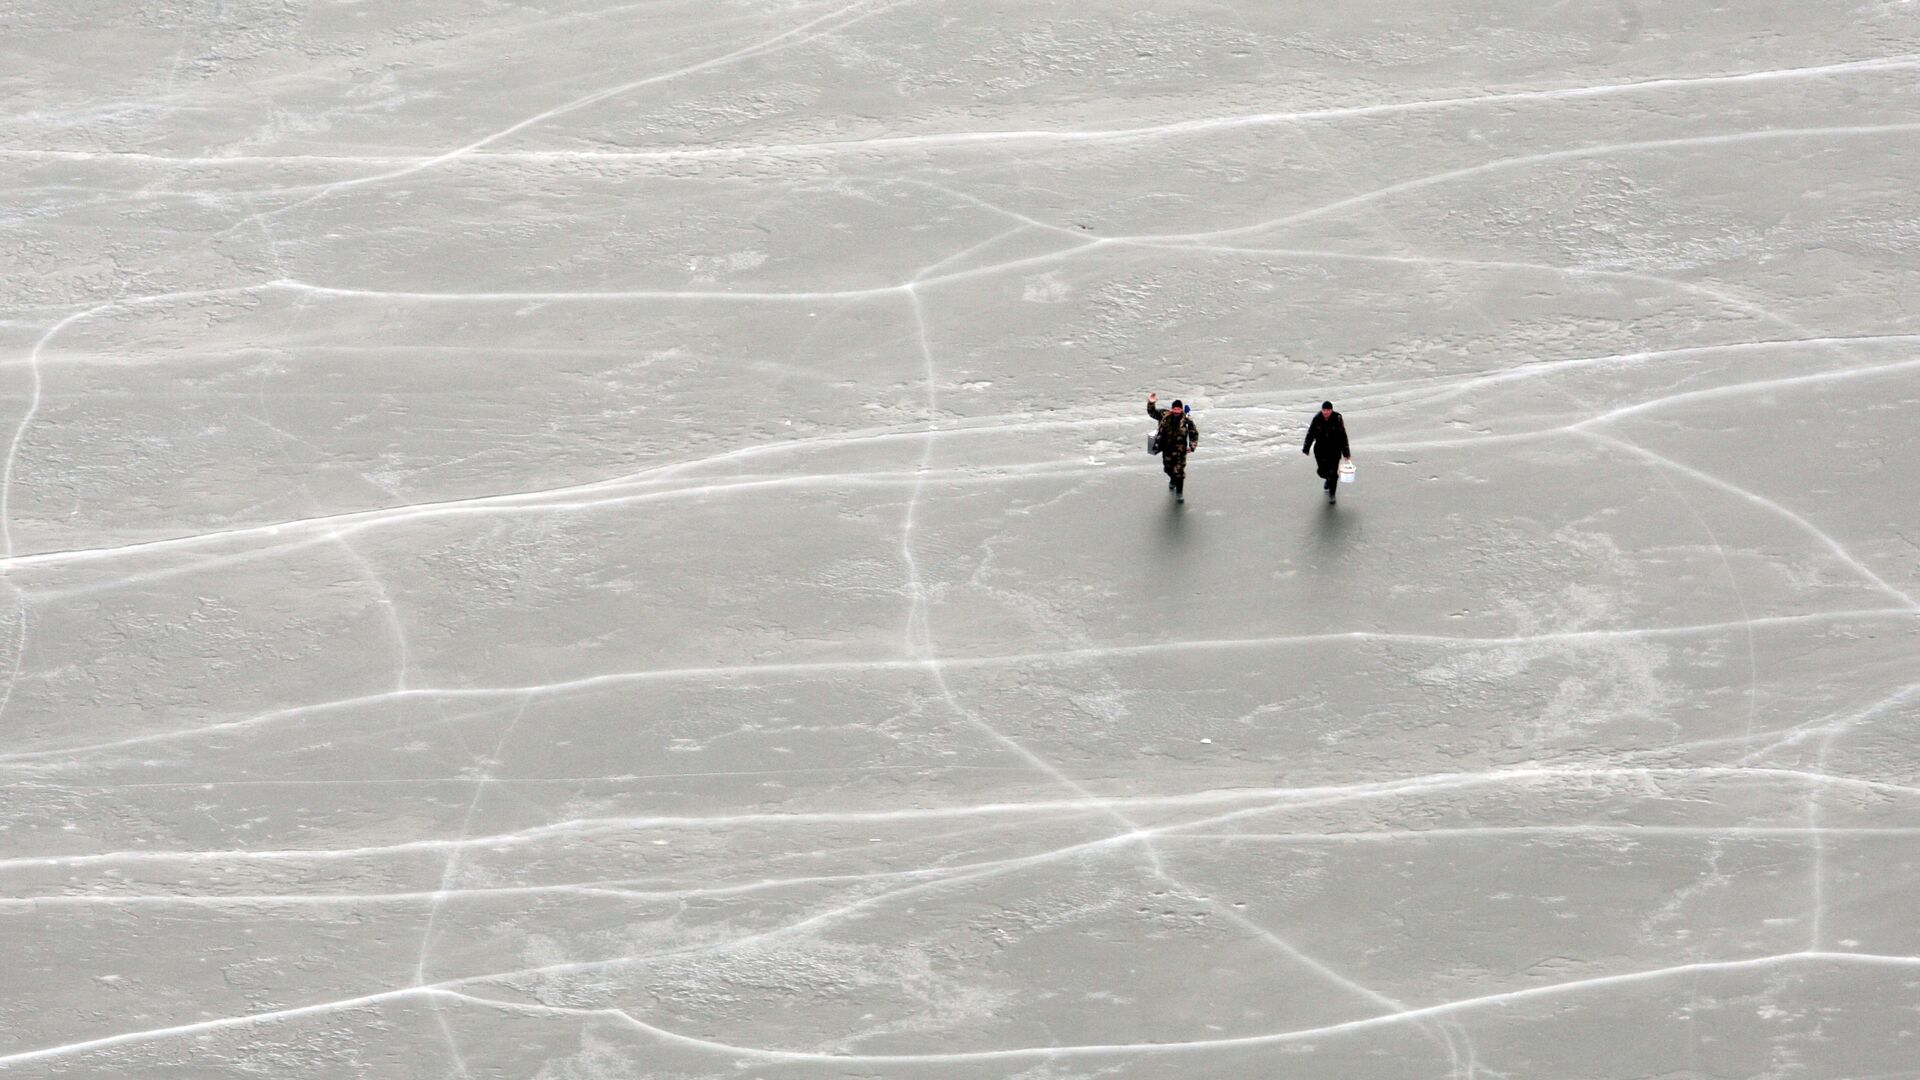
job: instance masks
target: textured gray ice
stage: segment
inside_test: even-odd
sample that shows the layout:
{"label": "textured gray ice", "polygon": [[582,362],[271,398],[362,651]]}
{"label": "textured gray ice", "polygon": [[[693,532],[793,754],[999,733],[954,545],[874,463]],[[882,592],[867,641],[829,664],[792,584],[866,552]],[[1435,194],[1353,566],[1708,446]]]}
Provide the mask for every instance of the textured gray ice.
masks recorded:
{"label": "textured gray ice", "polygon": [[[146,5],[29,1],[0,6],[0,599],[0,1074],[28,1077],[1046,1078],[1894,1077],[1920,1075],[1920,461],[1920,4],[1660,4],[659,0],[584,8],[484,0]],[[1143,452],[1146,392],[1195,401],[1204,437],[1180,508]],[[1330,395],[1350,418],[1359,478],[1330,509],[1297,446],[1311,407]]]}

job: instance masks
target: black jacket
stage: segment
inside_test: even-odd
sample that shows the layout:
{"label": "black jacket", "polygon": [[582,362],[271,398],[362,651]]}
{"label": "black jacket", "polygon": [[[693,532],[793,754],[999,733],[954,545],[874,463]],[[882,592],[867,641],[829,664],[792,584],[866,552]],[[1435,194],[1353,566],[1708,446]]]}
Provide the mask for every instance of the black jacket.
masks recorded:
{"label": "black jacket", "polygon": [[1314,449],[1317,442],[1316,460],[1323,466],[1336,465],[1340,458],[1350,456],[1350,448],[1342,414],[1336,411],[1324,417],[1316,410],[1308,429],[1302,451]]}

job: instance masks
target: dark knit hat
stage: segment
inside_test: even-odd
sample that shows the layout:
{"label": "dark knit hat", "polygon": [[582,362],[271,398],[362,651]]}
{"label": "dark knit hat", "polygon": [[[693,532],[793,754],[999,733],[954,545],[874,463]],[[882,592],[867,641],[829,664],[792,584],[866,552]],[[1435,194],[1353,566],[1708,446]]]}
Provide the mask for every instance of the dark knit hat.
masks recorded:
{"label": "dark knit hat", "polygon": [[1326,410],[1330,410],[1334,407],[1331,401],[1323,401],[1321,408]]}
{"label": "dark knit hat", "polygon": [[1181,400],[1175,399],[1171,404],[1172,408],[1184,410],[1184,406]]}

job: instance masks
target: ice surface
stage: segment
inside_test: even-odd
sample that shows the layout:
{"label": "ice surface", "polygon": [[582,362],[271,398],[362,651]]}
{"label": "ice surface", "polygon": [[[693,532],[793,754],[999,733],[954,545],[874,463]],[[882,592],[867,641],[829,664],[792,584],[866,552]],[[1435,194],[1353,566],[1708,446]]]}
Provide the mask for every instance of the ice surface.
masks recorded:
{"label": "ice surface", "polygon": [[[0,406],[0,597],[0,1074],[27,1077],[1045,1078],[1920,1077],[1920,461],[1920,4],[1662,4],[658,0],[584,8],[500,2],[94,4],[27,0],[1,9]],[[1143,452],[1146,392],[1197,402],[1203,440],[1180,508]],[[1312,406],[1330,395],[1349,418],[1363,477],[1329,508],[1297,446]]]}

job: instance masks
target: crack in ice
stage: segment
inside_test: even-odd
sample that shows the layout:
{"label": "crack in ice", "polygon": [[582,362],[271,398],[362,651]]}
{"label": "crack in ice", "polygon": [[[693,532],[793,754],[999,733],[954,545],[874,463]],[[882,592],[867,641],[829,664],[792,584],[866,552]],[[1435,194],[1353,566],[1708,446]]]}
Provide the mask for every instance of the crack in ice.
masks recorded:
{"label": "crack in ice", "polygon": [[[975,669],[1069,664],[1173,653],[1260,649],[1345,642],[1379,642],[1479,648],[1499,648],[1547,643],[1600,644],[1862,619],[1912,619],[1916,613],[1908,608],[1877,608],[1762,617],[1679,626],[1541,631],[1528,634],[1479,636],[1380,631],[1350,631],[1212,639],[1176,639],[1138,644],[1079,647],[996,655],[940,657],[939,663],[946,668]],[[274,710],[239,719],[79,746],[0,753],[0,765],[62,758],[242,730],[328,712],[349,710],[392,701],[509,698],[524,695],[552,695],[658,681],[769,679],[851,673],[913,672],[931,669],[931,660],[911,658],[710,665],[596,674],[547,683],[489,687],[411,687]]]}
{"label": "crack in ice", "polygon": [[1393,1013],[1273,1033],[1171,1042],[1032,1046],[940,1053],[898,1054],[827,1053],[742,1046],[681,1034],[647,1023],[621,1009],[587,1009],[508,1001],[462,993],[453,987],[470,984],[458,981],[422,987],[408,987],[322,1002],[104,1036],[0,1056],[0,1067],[47,1060],[138,1043],[328,1014],[437,994],[499,1010],[621,1017],[637,1030],[672,1044],[739,1057],[781,1062],[851,1064],[955,1064],[994,1061],[1179,1054],[1210,1050],[1279,1045],[1390,1027],[1412,1021],[1490,1006],[1545,999],[1597,989],[1643,984],[1695,973],[1721,974],[1762,971],[1788,964],[1821,964],[1909,969],[1920,968],[1920,957],[1869,953],[1804,951],[1733,960],[1709,961],[1605,975],[1493,993],[1404,1009]]}

